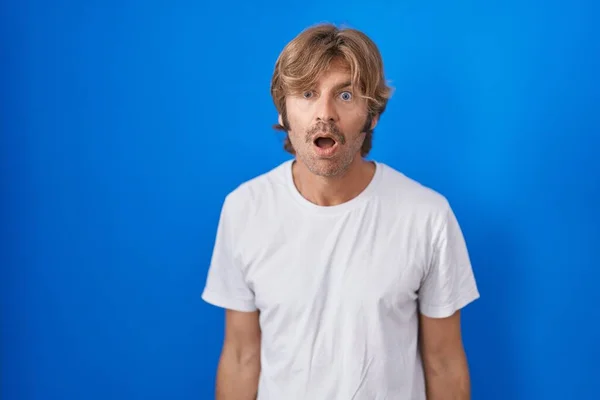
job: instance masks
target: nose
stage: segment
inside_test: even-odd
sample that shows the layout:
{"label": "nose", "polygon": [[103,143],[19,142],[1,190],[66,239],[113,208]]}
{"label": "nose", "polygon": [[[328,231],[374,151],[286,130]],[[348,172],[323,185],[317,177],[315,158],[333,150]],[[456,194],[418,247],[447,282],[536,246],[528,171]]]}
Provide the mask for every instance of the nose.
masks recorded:
{"label": "nose", "polygon": [[334,99],[327,95],[323,95],[317,102],[317,106],[316,115],[317,121],[328,122],[336,122],[338,118],[336,108],[334,103]]}

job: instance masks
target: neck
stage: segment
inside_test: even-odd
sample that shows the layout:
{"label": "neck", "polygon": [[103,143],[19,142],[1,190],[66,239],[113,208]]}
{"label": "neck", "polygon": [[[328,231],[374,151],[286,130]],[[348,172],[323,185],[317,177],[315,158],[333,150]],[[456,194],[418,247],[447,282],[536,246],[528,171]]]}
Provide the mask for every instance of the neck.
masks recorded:
{"label": "neck", "polygon": [[356,197],[366,188],[373,178],[375,171],[375,167],[374,163],[363,159],[362,157],[357,157],[345,172],[337,176],[331,177],[318,176],[309,171],[304,164],[296,160],[293,164],[292,172],[295,184],[301,195],[314,204],[322,206],[335,206],[346,202]]}

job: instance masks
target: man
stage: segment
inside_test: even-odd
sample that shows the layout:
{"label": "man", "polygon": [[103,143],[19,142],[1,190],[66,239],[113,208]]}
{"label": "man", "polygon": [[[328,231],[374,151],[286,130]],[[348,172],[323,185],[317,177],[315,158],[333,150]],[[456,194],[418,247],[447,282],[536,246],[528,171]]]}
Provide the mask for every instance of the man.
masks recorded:
{"label": "man", "polygon": [[321,24],[304,31],[287,45],[276,62],[271,91],[280,118],[277,127],[287,133],[284,147],[295,157],[264,174],[240,185],[225,198],[203,299],[226,310],[225,337],[217,372],[216,396],[218,400],[248,399],[271,400],[366,400],[469,399],[470,379],[460,330],[460,309],[479,296],[462,233],[446,198],[384,164],[366,160],[374,130],[391,93],[385,82],[380,53],[374,43],[360,31]]}

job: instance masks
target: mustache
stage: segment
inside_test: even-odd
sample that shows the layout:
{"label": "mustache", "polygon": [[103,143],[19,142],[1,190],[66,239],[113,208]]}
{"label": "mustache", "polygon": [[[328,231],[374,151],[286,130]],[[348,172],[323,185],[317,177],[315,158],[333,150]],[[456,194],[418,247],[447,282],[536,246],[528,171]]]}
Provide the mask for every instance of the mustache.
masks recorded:
{"label": "mustache", "polygon": [[315,137],[321,134],[331,135],[335,140],[341,144],[345,144],[345,136],[334,123],[328,123],[320,122],[307,129],[306,134],[306,143],[314,141]]}

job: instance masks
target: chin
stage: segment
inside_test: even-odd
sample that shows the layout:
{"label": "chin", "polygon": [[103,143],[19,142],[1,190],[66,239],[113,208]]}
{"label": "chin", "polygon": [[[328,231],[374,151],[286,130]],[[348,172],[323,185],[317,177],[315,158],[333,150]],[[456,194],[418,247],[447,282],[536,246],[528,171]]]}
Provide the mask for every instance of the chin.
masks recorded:
{"label": "chin", "polygon": [[338,158],[333,159],[313,159],[303,160],[303,162],[309,171],[313,174],[317,176],[326,177],[334,177],[342,175],[347,171],[351,163],[352,162],[345,162]]}

